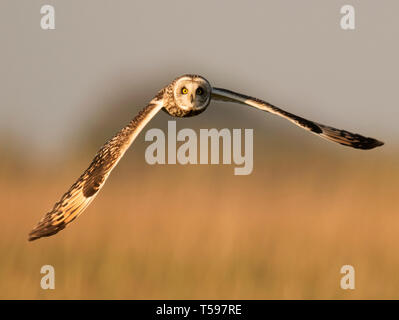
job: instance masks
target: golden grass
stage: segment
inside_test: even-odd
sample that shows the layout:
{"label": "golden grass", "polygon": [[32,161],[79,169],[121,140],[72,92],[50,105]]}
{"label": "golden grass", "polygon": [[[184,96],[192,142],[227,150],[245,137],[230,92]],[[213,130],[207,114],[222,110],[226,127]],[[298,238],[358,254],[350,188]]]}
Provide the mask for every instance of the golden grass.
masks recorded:
{"label": "golden grass", "polygon": [[[251,176],[233,176],[233,166],[148,166],[144,162],[125,159],[112,175],[98,197],[80,218],[56,236],[29,243],[26,238],[30,229],[74,181],[83,167],[66,170],[39,169],[13,173],[8,170],[0,181],[1,220],[0,235],[0,299],[94,299],[328,299],[399,298],[399,236],[398,157],[391,158],[365,153],[350,153],[339,158],[313,154],[300,157],[294,154],[270,156],[256,154],[254,172]],[[340,289],[340,267],[345,264],[354,265],[356,272],[356,289],[350,292]],[[40,287],[40,267],[46,264],[54,265],[56,274],[56,289],[44,291]]]}

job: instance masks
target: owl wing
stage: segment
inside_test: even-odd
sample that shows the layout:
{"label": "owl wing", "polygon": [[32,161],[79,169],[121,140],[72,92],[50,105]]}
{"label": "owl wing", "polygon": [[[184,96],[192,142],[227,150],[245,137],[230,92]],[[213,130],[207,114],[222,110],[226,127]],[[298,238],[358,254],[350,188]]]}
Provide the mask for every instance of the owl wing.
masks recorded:
{"label": "owl wing", "polygon": [[262,100],[221,88],[212,88],[212,99],[223,101],[239,103],[251,106],[277,115],[287,119],[300,127],[305,129],[325,139],[347,146],[359,149],[372,149],[379,146],[382,146],[384,143],[373,138],[367,137],[344,130],[338,129],[315,122],[306,119],[283,110],[269,103]]}
{"label": "owl wing", "polygon": [[30,233],[28,240],[32,241],[43,237],[47,237],[55,234],[63,229],[70,223],[77,218],[94,199],[104,184],[110,173],[117,164],[131,144],[144,127],[157,113],[161,109],[163,105],[161,100],[154,99],[125,127],[121,130],[98,151],[91,164],[71,187],[54,206],[53,209],[44,216]]}

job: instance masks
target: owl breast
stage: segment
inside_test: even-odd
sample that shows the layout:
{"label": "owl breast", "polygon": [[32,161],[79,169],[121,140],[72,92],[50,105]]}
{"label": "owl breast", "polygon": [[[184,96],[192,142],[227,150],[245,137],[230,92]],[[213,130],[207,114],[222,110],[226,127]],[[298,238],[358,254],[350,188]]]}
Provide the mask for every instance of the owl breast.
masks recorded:
{"label": "owl breast", "polygon": [[162,110],[174,117],[190,117],[195,116],[205,111],[205,109],[195,110],[186,110],[181,108],[176,105],[172,106],[168,105],[170,106],[165,106]]}

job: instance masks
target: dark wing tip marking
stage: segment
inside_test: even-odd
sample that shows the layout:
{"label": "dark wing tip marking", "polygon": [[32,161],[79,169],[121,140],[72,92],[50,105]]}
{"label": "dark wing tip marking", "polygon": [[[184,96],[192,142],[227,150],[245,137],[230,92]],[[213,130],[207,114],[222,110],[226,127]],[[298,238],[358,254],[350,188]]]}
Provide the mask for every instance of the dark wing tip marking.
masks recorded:
{"label": "dark wing tip marking", "polygon": [[66,227],[66,223],[62,222],[60,224],[56,225],[50,225],[40,224],[33,230],[29,233],[28,241],[33,241],[39,239],[43,237],[48,237],[53,235],[64,229]]}
{"label": "dark wing tip marking", "polygon": [[336,129],[334,128],[320,125],[323,131],[322,131],[321,135],[324,135],[325,137],[342,145],[352,147],[357,149],[368,150],[384,145],[384,142],[378,140],[370,137],[366,137],[359,134],[348,132],[350,131]]}
{"label": "dark wing tip marking", "polygon": [[353,142],[351,145],[353,147],[359,149],[368,150],[384,145],[384,142],[378,140],[370,137],[365,137],[358,135],[358,141]]}

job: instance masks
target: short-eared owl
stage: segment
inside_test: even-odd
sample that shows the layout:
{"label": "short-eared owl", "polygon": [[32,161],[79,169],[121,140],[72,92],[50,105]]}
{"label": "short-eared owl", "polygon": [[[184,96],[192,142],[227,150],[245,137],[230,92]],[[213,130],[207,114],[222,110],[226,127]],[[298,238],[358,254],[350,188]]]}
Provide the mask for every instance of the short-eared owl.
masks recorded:
{"label": "short-eared owl", "polygon": [[205,111],[212,99],[240,103],[272,113],[287,119],[297,125],[325,139],[358,149],[371,149],[384,144],[378,140],[320,124],[298,116],[283,110],[265,101],[224,89],[212,87],[208,81],[199,75],[185,75],[178,78],[162,89],[136,117],[126,126],[122,129],[100,149],[87,169],[54,206],[52,210],[43,217],[29,235],[30,241],[43,237],[51,236],[63,229],[80,215],[94,199],[110,174],[131,144],[147,123],[162,109],[172,116],[179,117],[189,117],[197,115]]}

